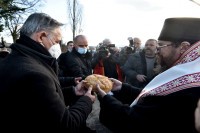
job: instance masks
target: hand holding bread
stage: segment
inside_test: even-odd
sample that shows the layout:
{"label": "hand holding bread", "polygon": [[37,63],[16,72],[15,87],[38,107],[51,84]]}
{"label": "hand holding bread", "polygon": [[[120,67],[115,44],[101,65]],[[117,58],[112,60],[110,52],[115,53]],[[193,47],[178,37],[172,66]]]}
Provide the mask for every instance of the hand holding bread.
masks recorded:
{"label": "hand holding bread", "polygon": [[107,93],[113,88],[113,83],[108,77],[101,75],[95,74],[91,74],[93,75],[90,75],[85,78],[85,82],[84,82],[86,87],[89,87],[91,84],[92,88],[92,91],[97,92],[98,92],[97,85],[98,84],[101,89]]}

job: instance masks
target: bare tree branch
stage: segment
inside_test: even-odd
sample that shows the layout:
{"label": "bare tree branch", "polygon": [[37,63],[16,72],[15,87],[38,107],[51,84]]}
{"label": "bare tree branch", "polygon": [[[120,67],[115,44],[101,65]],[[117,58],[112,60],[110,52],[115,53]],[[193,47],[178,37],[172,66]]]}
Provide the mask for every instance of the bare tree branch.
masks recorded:
{"label": "bare tree branch", "polygon": [[78,1],[79,0],[67,0],[67,6],[68,6],[67,8],[69,21],[73,35],[73,36],[72,40],[77,34],[77,32],[78,34],[81,28],[82,18],[82,8]]}
{"label": "bare tree branch", "polygon": [[33,12],[37,11],[38,7],[42,6],[42,0],[8,0],[7,3],[0,2],[0,6],[1,4],[3,8],[4,6],[4,9],[0,9],[0,13],[4,13],[4,16],[1,16],[0,20],[1,18],[1,22],[3,17],[4,24],[5,30],[8,30],[13,39],[13,42],[16,42],[16,40],[19,36],[19,30],[24,20],[24,16],[25,17],[29,14]]}

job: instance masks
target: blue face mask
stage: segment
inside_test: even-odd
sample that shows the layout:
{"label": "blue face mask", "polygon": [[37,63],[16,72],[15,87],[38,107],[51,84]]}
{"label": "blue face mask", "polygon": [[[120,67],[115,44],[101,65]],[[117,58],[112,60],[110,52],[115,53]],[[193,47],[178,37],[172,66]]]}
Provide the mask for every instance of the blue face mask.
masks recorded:
{"label": "blue face mask", "polygon": [[87,50],[87,48],[81,48],[79,47],[77,51],[78,53],[82,54],[86,54]]}

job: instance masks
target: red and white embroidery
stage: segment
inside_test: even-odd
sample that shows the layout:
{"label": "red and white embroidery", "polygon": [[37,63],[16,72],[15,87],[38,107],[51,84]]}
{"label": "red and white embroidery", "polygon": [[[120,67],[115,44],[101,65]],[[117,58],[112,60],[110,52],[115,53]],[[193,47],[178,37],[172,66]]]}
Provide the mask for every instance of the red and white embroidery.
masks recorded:
{"label": "red and white embroidery", "polygon": [[[136,104],[138,100],[142,97],[150,96],[163,96],[186,89],[200,86],[200,41],[196,43],[183,54],[179,59],[173,66],[175,66],[173,69],[173,67],[166,71],[167,72],[160,75],[158,75],[156,79],[149,83],[143,90],[135,100],[130,106],[132,106]],[[164,75],[166,76],[174,71],[174,72],[178,69],[176,68],[181,69],[181,73],[178,74],[179,76],[176,75],[175,78],[173,75],[169,76],[169,80],[167,76],[164,82],[161,81],[160,86],[158,82],[159,82],[158,78],[160,77],[165,78]],[[191,66],[191,68],[188,68],[188,63],[193,63],[189,66]]]}
{"label": "red and white embroidery", "polygon": [[[174,65],[182,64],[185,63],[193,61],[199,57],[200,55],[200,44],[199,46],[200,42],[197,42],[197,43],[193,45],[190,49],[183,54],[180,58]],[[192,52],[191,50],[192,48]]]}
{"label": "red and white embroidery", "polygon": [[193,74],[185,75],[169,82],[158,87],[152,90],[145,94],[147,95],[144,96],[151,95],[157,95],[162,96],[160,95],[165,95],[181,90],[185,89],[192,85],[193,87],[198,86],[200,86],[200,73],[197,73]]}

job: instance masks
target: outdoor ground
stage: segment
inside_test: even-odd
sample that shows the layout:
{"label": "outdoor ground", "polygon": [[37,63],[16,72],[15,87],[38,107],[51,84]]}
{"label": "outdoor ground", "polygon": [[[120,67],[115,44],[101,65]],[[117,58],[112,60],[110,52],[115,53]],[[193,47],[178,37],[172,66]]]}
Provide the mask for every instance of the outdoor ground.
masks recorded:
{"label": "outdoor ground", "polygon": [[87,121],[86,122],[88,127],[90,127],[92,129],[97,131],[97,133],[113,133],[110,131],[104,126],[100,123],[99,118],[100,105],[98,104],[100,104],[98,100],[99,99],[96,99],[93,105],[93,109],[91,113],[88,117]]}

